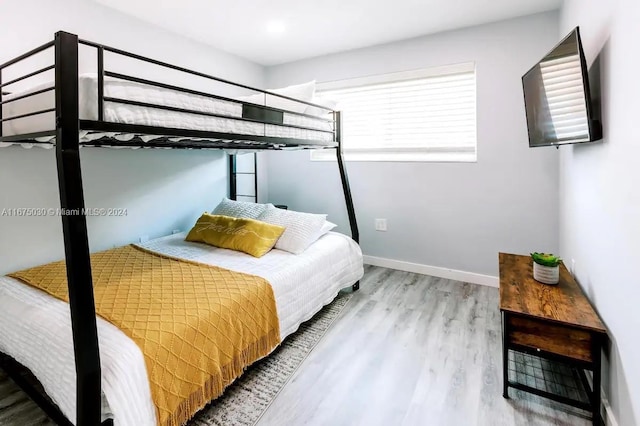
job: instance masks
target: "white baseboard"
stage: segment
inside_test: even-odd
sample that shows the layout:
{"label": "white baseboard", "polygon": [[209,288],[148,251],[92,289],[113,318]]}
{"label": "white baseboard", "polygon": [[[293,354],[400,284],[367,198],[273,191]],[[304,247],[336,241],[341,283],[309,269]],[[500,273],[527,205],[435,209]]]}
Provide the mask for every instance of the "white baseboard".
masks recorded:
{"label": "white baseboard", "polygon": [[499,282],[498,277],[480,274],[457,270],[420,264],[390,259],[366,255],[363,256],[365,264],[421,274],[471,283],[476,284],[494,287],[499,287]]}

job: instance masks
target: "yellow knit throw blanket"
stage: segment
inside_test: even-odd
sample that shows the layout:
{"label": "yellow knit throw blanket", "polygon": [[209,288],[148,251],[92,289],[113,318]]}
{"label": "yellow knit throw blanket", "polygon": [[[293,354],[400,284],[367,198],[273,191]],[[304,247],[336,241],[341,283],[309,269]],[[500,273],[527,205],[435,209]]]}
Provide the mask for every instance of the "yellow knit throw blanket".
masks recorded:
{"label": "yellow knit throw blanket", "polygon": [[[91,257],[96,313],[118,327],[138,345],[143,354],[160,425],[175,426],[184,424],[199,410],[216,397],[253,362],[269,354],[280,341],[279,325],[273,291],[269,283],[262,278],[193,262],[158,255],[133,246],[127,246],[94,254]],[[56,262],[14,273],[9,275],[67,302],[68,294],[65,262]]]}

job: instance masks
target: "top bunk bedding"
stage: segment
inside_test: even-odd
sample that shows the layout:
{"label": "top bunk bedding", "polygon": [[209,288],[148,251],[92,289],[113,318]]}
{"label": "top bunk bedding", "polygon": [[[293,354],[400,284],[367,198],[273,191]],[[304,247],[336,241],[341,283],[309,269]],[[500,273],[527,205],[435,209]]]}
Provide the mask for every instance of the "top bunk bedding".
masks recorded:
{"label": "top bunk bedding", "polygon": [[[72,135],[78,128],[80,140],[64,137],[66,149],[88,146],[147,148],[191,148],[245,150],[338,148],[340,143],[340,114],[333,106],[323,105],[313,98],[316,82],[311,82],[312,90],[304,92],[281,90],[266,91],[119,49],[80,39],[75,35],[60,30],[51,41],[0,65],[0,147],[15,143],[25,145],[53,145],[57,134]],[[206,87],[205,92],[184,87],[184,81],[198,80]],[[105,59],[113,66],[121,68],[124,61],[128,70],[142,75],[123,74],[107,67]],[[180,86],[158,81],[157,77],[169,78],[168,73],[178,78]],[[91,56],[80,61],[79,47],[90,51]],[[92,70],[93,74],[80,74],[81,61],[83,70]],[[210,92],[220,85],[224,87],[215,89],[231,95]],[[51,71],[55,74],[55,80],[43,74]],[[46,83],[34,87],[38,81]],[[248,92],[257,94],[241,96]]]}
{"label": "top bunk bedding", "polygon": [[[317,114],[306,114],[281,110],[282,125],[245,120],[245,109],[254,107],[260,110],[263,96],[252,96],[236,100],[226,100],[114,78],[104,78],[104,122],[172,129],[177,129],[240,135],[263,136],[277,138],[330,142],[334,139],[334,124],[328,111]],[[3,96],[3,101],[12,101],[3,105],[3,118],[7,118],[28,115],[24,117],[3,122],[3,137],[50,131],[55,128],[55,90],[46,90],[54,87],[54,82],[48,82],[24,91]],[[94,129],[83,129],[83,120],[98,123],[98,78],[96,74],[84,74],[79,76],[79,112],[81,123],[80,141],[82,145],[125,147],[129,145],[155,146],[162,139],[172,135],[144,134],[99,131],[101,126],[96,125]],[[32,142],[39,142],[38,146],[51,147],[56,135],[52,132],[48,135],[34,138]],[[193,141],[208,139],[174,136],[169,142]],[[228,148],[234,148],[233,139],[223,140]],[[29,113],[48,109],[46,113],[28,116]],[[260,141],[252,141],[256,148],[260,148]],[[0,146],[7,146],[12,142],[0,142]],[[279,109],[269,107],[268,111],[275,111]],[[108,101],[109,98],[123,101]]]}

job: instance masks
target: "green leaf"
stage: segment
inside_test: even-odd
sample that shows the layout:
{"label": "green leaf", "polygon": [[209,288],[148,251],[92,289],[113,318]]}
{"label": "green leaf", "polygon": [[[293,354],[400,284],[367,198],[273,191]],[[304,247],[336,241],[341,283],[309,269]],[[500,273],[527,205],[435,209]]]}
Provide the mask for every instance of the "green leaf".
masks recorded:
{"label": "green leaf", "polygon": [[550,254],[534,252],[535,253],[531,253],[531,258],[532,256],[533,261],[541,265],[550,267],[554,267],[559,265],[562,259],[560,257]]}

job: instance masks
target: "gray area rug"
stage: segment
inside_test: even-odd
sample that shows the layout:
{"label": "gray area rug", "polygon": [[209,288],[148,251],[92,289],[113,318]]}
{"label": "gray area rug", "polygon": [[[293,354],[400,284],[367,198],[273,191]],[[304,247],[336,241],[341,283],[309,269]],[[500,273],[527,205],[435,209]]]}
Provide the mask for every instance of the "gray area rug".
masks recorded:
{"label": "gray area rug", "polygon": [[[334,301],[325,307],[311,319],[300,326],[299,330],[290,336],[270,355],[252,366],[216,400],[200,412],[188,425],[193,426],[254,426],[266,410],[340,314],[351,297],[352,293],[340,293]],[[0,425],[5,426],[42,425],[53,425],[52,421],[0,370]]]}

